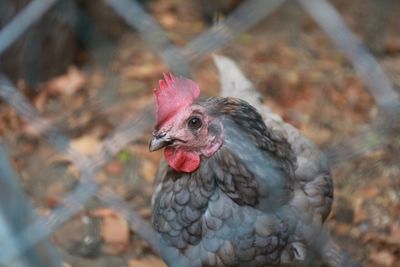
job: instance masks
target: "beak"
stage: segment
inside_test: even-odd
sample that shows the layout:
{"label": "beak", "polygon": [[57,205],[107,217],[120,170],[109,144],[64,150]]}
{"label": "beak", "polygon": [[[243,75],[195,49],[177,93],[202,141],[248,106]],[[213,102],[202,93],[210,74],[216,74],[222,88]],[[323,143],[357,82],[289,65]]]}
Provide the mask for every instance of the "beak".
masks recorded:
{"label": "beak", "polygon": [[169,145],[173,143],[173,141],[164,134],[159,134],[161,135],[153,135],[153,139],[150,142],[149,147],[149,151],[152,152],[160,149]]}

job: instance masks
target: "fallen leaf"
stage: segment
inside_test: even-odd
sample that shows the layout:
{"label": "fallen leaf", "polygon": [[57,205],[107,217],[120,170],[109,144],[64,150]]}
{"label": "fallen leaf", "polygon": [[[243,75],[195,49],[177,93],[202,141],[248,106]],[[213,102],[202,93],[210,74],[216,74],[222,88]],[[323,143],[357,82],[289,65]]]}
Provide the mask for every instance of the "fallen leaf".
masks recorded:
{"label": "fallen leaf", "polygon": [[117,214],[114,209],[108,208],[98,208],[90,211],[90,215],[94,217],[104,217],[113,216],[117,216]]}
{"label": "fallen leaf", "polygon": [[172,13],[166,12],[167,13],[163,13],[159,18],[159,20],[163,27],[167,29],[171,29],[177,25],[178,21],[176,16]]}
{"label": "fallen leaf", "polygon": [[36,211],[39,216],[47,216],[51,213],[51,209],[42,207],[38,207],[37,209],[36,207]]}
{"label": "fallen leaf", "polygon": [[363,198],[372,198],[378,195],[380,191],[380,188],[375,185],[371,185],[373,186],[368,186],[360,190],[359,193]]}
{"label": "fallen leaf", "polygon": [[335,226],[335,230],[336,234],[343,236],[348,236],[348,235],[350,231],[350,226],[347,224],[343,223],[339,223]]}
{"label": "fallen leaf", "polygon": [[124,245],[127,245],[129,242],[129,228],[127,222],[121,216],[117,216],[113,215],[115,216],[107,216],[103,218],[102,229],[102,236],[105,243]]}
{"label": "fallen leaf", "polygon": [[127,78],[136,79],[148,79],[153,78],[159,76],[159,72],[160,74],[164,68],[159,64],[147,63],[148,64],[136,65],[127,67],[123,72],[123,76]]}
{"label": "fallen leaf", "polygon": [[43,112],[45,110],[45,106],[47,102],[47,92],[46,94],[45,90],[42,90],[34,100],[34,106],[41,112]]}
{"label": "fallen leaf", "polygon": [[83,154],[88,155],[93,155],[99,153],[99,152],[101,148],[101,141],[97,138],[93,136],[88,135],[84,135],[80,137],[72,140],[71,143],[72,148],[78,151]]}
{"label": "fallen leaf", "polygon": [[117,256],[127,251],[129,247],[127,244],[113,243],[104,243],[101,249],[102,253],[106,254],[111,255]]}
{"label": "fallen leaf", "polygon": [[155,178],[156,172],[156,166],[152,162],[148,160],[144,160],[143,163],[142,170],[142,174],[147,181],[151,183],[153,183]]}
{"label": "fallen leaf", "polygon": [[152,214],[152,210],[148,207],[144,207],[138,210],[138,214],[143,218],[147,219],[151,219],[150,218]]}
{"label": "fallen leaf", "polygon": [[395,260],[395,259],[394,255],[387,251],[375,251],[370,254],[370,260],[377,264],[378,264],[385,267],[390,267],[394,266]]}
{"label": "fallen leaf", "polygon": [[52,79],[46,83],[47,92],[51,95],[71,95],[83,87],[86,82],[86,77],[75,67],[73,66],[69,68],[67,73],[61,76]]}
{"label": "fallen leaf", "polygon": [[391,228],[392,228],[391,231],[391,237],[395,239],[400,240],[400,225],[396,224],[393,224]]}
{"label": "fallen leaf", "polygon": [[396,236],[379,234],[374,233],[369,232],[371,233],[366,233],[363,238],[364,242],[367,243],[367,242],[374,243],[378,243],[381,245],[390,246],[396,248],[400,248],[400,241]]}
{"label": "fallen leaf", "polygon": [[164,267],[168,266],[160,259],[156,258],[142,258],[140,259],[134,259],[129,261],[128,264],[129,267]]}
{"label": "fallen leaf", "polygon": [[364,209],[363,205],[364,203],[364,199],[362,198],[356,198],[354,202],[354,215],[353,222],[356,224],[358,224],[365,220],[369,218],[368,214]]}
{"label": "fallen leaf", "polygon": [[148,145],[143,145],[139,144],[141,145],[133,145],[129,147],[129,151],[133,154],[135,155],[139,155],[143,158],[152,162],[152,163],[157,165],[162,157],[163,154],[161,152],[157,153],[158,152],[152,152],[154,153],[149,152]]}
{"label": "fallen leaf", "polygon": [[47,187],[46,194],[47,192],[46,201],[47,207],[52,208],[54,208],[60,204],[61,202],[62,197],[65,193],[66,188],[65,187],[64,183],[63,183],[60,181],[55,181]]}
{"label": "fallen leaf", "polygon": [[104,85],[105,77],[106,77],[103,72],[102,74],[100,71],[97,71],[93,73],[90,78],[90,87],[96,88],[100,88]]}
{"label": "fallen leaf", "polygon": [[115,249],[119,251],[121,248],[126,246],[129,242],[129,226],[125,219],[121,216],[114,210],[110,208],[100,208],[90,211],[90,215],[94,217],[100,217],[104,220],[101,227],[102,237],[105,243],[113,244],[118,245],[123,246]]}
{"label": "fallen leaf", "polygon": [[117,160],[111,160],[105,167],[105,171],[109,174],[115,176],[120,176],[122,172],[122,167],[123,169],[121,162],[120,162]]}
{"label": "fallen leaf", "polygon": [[[70,173],[73,177],[77,177],[76,178],[80,176],[80,173],[78,167],[76,165],[70,164],[67,168],[68,173]],[[64,158],[65,160],[65,157]]]}
{"label": "fallen leaf", "polygon": [[[51,119],[43,118],[42,119],[28,123],[23,126],[22,132],[28,136],[36,138],[42,135],[42,132],[44,132],[48,130],[51,126],[53,122]],[[16,122],[12,121],[12,124],[16,124],[19,122],[15,121]],[[16,119],[18,118],[16,117],[15,117]]]}
{"label": "fallen leaf", "polygon": [[56,208],[61,202],[60,198],[59,198],[52,196],[48,196],[46,199],[46,203],[47,207],[51,208],[52,209]]}
{"label": "fallen leaf", "polygon": [[108,180],[108,176],[103,172],[99,172],[95,177],[95,180],[99,183],[103,184],[104,183]]}

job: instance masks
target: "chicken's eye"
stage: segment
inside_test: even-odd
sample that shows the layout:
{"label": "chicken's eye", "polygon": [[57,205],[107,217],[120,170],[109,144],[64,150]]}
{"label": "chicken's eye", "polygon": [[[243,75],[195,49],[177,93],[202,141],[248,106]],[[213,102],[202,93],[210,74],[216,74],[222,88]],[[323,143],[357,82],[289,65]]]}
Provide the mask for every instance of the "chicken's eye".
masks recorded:
{"label": "chicken's eye", "polygon": [[200,118],[196,117],[193,117],[188,120],[188,127],[191,129],[195,130],[199,129],[202,125],[202,122]]}

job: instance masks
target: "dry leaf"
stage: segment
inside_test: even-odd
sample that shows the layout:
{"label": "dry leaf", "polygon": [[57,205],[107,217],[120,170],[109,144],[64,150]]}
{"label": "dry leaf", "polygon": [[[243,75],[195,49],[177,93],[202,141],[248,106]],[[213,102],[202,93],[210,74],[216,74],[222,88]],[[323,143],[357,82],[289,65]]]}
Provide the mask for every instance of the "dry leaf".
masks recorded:
{"label": "dry leaf", "polygon": [[95,177],[95,179],[97,182],[102,184],[106,182],[108,179],[107,175],[103,172],[99,172]]}
{"label": "dry leaf", "polygon": [[370,260],[377,264],[381,265],[379,266],[390,267],[394,267],[395,259],[394,255],[387,251],[375,251],[370,254]]}
{"label": "dry leaf", "polygon": [[129,260],[128,265],[130,267],[164,267],[168,266],[160,259],[156,258],[142,258],[140,259]]}
{"label": "dry leaf", "polygon": [[335,233],[342,236],[348,236],[348,235],[350,231],[350,226],[348,224],[342,223],[338,223],[335,227]]}
{"label": "dry leaf", "polygon": [[43,112],[45,110],[45,106],[47,102],[47,95],[45,91],[43,89],[34,100],[34,106],[41,112]]}
{"label": "dry leaf", "polygon": [[94,217],[102,217],[117,216],[117,214],[113,209],[109,208],[98,208],[90,211],[90,215]]}
{"label": "dry leaf", "polygon": [[391,234],[390,234],[392,238],[397,239],[395,240],[400,240],[400,226],[398,224],[394,224],[393,226],[392,224]]}
{"label": "dry leaf", "polygon": [[380,191],[380,188],[375,185],[371,185],[373,186],[368,186],[360,190],[359,193],[361,196],[361,197],[369,199],[374,197],[378,195]]}
{"label": "dry leaf", "polygon": [[121,162],[117,160],[111,160],[105,167],[105,171],[109,174],[115,176],[120,176],[122,172],[122,167],[123,169]]}
{"label": "dry leaf", "polygon": [[106,254],[116,256],[120,255],[128,250],[129,246],[127,244],[113,243],[106,243],[102,246],[101,250],[103,254]]}
{"label": "dry leaf", "polygon": [[60,181],[56,181],[54,182],[48,186],[46,192],[47,192],[46,201],[47,207],[52,208],[54,208],[60,204],[62,197],[64,194],[66,189],[64,183],[63,183]]}
{"label": "dry leaf", "polygon": [[148,207],[144,207],[138,210],[138,214],[143,218],[148,219],[150,218],[152,214],[152,210]]}
{"label": "dry leaf", "polygon": [[90,80],[90,87],[96,88],[100,88],[104,85],[105,79],[105,75],[99,71],[97,71],[91,75]]}
{"label": "dry leaf", "polygon": [[126,245],[129,243],[129,228],[127,222],[120,216],[107,216],[103,218],[102,229],[102,235],[104,242],[109,243],[115,244]]}
{"label": "dry leaf", "polygon": [[161,73],[163,69],[162,65],[157,64],[147,63],[148,64],[144,64],[135,66],[130,66],[126,68],[123,72],[123,76],[127,78],[138,79],[150,79],[159,76],[159,73]]}
{"label": "dry leaf", "polygon": [[86,78],[77,68],[72,66],[68,70],[67,74],[52,79],[48,82],[46,84],[47,91],[52,95],[71,95],[83,87],[86,82]]}
{"label": "dry leaf", "polygon": [[128,245],[129,241],[129,228],[128,224],[125,219],[112,209],[108,208],[100,208],[90,211],[90,215],[94,217],[102,217],[103,221],[101,229],[103,239],[105,243],[120,245],[124,246]]}
{"label": "dry leaf", "polygon": [[172,13],[167,12],[167,13],[162,14],[159,18],[159,20],[163,27],[167,29],[171,29],[177,25],[178,21],[176,16]]}
{"label": "dry leaf", "polygon": [[78,138],[72,140],[71,143],[72,148],[78,151],[83,154],[88,155],[92,155],[96,154],[100,151],[101,147],[101,141],[97,138],[93,136],[87,135],[85,135]]}
{"label": "dry leaf", "polygon": [[142,174],[147,181],[151,183],[153,183],[155,178],[156,172],[156,166],[151,161],[147,160],[143,160],[142,173]]}
{"label": "dry leaf", "polygon": [[369,218],[368,214],[364,209],[363,205],[364,203],[364,199],[362,198],[356,198],[354,202],[354,213],[353,222],[356,224],[358,224],[365,220]]}
{"label": "dry leaf", "polygon": [[145,145],[133,145],[128,148],[128,149],[131,153],[136,155],[140,155],[140,157],[150,161],[154,164],[158,165],[163,154],[160,151],[159,153],[155,152],[149,152],[148,146],[147,144]]}
{"label": "dry leaf", "polygon": [[37,207],[39,208],[36,208],[36,211],[39,216],[48,216],[51,212],[52,210],[48,208],[41,207]]}
{"label": "dry leaf", "polygon": [[365,234],[363,238],[365,242],[371,242],[383,244],[388,246],[392,246],[398,248],[400,248],[400,241],[396,236],[388,235],[377,234],[373,232],[371,232],[366,234]]}

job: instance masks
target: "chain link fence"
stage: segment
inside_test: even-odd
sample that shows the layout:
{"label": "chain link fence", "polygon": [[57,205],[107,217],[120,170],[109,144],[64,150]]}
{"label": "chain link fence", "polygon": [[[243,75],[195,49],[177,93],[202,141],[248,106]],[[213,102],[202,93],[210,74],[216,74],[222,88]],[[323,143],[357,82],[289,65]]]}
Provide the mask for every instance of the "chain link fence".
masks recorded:
{"label": "chain link fence", "polygon": [[[33,129],[40,134],[61,154],[65,155],[78,169],[80,176],[79,184],[66,196],[58,206],[45,216],[35,214],[18,185],[8,160],[4,143],[0,146],[1,185],[0,234],[0,266],[62,266],[60,257],[47,240],[48,236],[84,208],[86,202],[95,196],[105,204],[119,211],[127,221],[134,232],[149,244],[154,251],[159,251],[152,226],[133,209],[113,192],[101,186],[93,177],[123,148],[138,138],[153,125],[153,108],[144,109],[114,129],[110,135],[103,140],[99,152],[91,156],[83,155],[71,147],[71,140],[60,125],[40,116],[40,113],[4,72],[0,77],[0,97]],[[165,63],[172,72],[191,77],[192,67],[200,62],[208,55],[224,46],[271,14],[283,4],[295,0],[249,0],[241,2],[232,12],[183,46],[175,45],[169,38],[169,34],[163,29],[155,18],[146,11],[141,4],[134,0],[104,0],[110,10],[114,10],[126,24],[134,29]],[[386,131],[398,122],[400,111],[398,95],[375,58],[346,25],[338,12],[328,0],[297,0],[298,4],[316,23],[325,33],[353,66],[365,84],[383,115],[380,122],[375,123],[359,136],[355,137],[348,142],[332,145],[326,152],[332,164],[359,156],[375,147],[366,147],[363,140],[376,131]],[[21,38],[26,38],[25,32],[62,1],[52,0],[31,0],[0,30],[0,55],[5,54],[9,48]],[[14,189],[19,197],[8,198],[9,187]],[[13,209],[6,208],[5,202],[12,203]],[[14,219],[16,209],[22,215]],[[61,8],[67,9],[64,2]]]}

